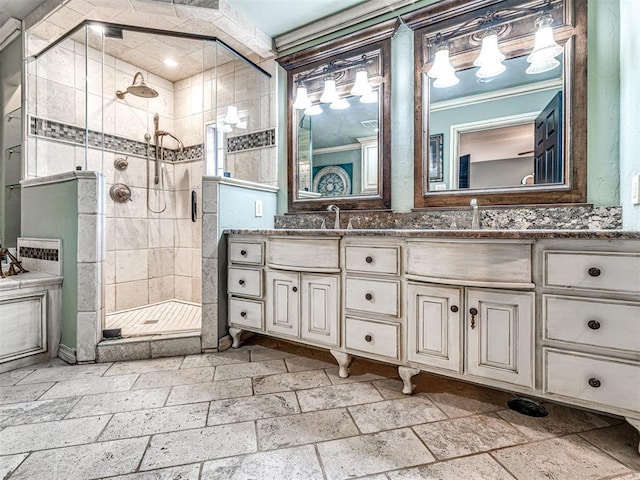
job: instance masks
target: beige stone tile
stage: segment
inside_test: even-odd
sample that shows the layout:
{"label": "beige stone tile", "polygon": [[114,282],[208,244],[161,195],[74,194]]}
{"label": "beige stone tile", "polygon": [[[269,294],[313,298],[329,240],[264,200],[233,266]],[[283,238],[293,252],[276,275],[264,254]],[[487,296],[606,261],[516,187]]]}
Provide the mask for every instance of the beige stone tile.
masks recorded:
{"label": "beige stone tile", "polygon": [[331,441],[318,444],[317,448],[322,462],[325,468],[325,473],[328,480],[338,480],[415,466],[435,461],[425,446],[410,429],[399,429],[368,435]]}
{"label": "beige stone tile", "polygon": [[4,387],[5,386],[10,386],[14,385],[34,371],[29,369],[25,369],[23,370],[15,370],[3,373],[0,374],[0,386]]}
{"label": "beige stone tile", "polygon": [[200,464],[194,464],[175,467],[167,468],[125,475],[121,475],[114,477],[110,477],[109,480],[198,480],[200,473]]}
{"label": "beige stone tile", "polygon": [[253,377],[286,373],[286,368],[283,360],[268,360],[248,363],[237,365],[221,365],[216,367],[215,378],[216,381],[248,377]]}
{"label": "beige stone tile", "polygon": [[492,454],[501,464],[505,468],[519,480],[538,480],[542,478],[547,478],[557,480],[589,480],[629,473],[629,469],[575,434],[566,437],[558,438],[500,450],[492,453]]}
{"label": "beige stone tile", "polygon": [[52,472],[63,472],[63,480],[89,480],[134,472],[141,459],[149,438],[142,437],[140,438],[105,442],[39,451],[32,453],[12,475],[11,480],[28,480],[57,478],[52,476]]}
{"label": "beige stone tile", "polygon": [[116,284],[116,311],[124,310],[148,304],[148,280],[140,280],[138,281],[134,281]]}
{"label": "beige stone tile", "polygon": [[324,370],[316,370],[314,371],[307,371],[274,375],[262,377],[254,377],[253,382],[254,390],[256,394],[272,393],[285,391],[298,390],[321,387],[330,385],[330,382]]}
{"label": "beige stone tile", "polygon": [[42,384],[24,385],[20,385],[4,387],[0,388],[0,404],[19,403],[34,401],[40,397],[55,384],[51,383],[40,383]]}
{"label": "beige stone tile", "polygon": [[115,414],[100,436],[100,441],[148,435],[204,427],[206,423],[208,407],[208,403],[202,403],[127,412]]}
{"label": "beige stone tile", "polygon": [[[414,387],[412,395],[417,395],[427,393],[438,393],[459,390],[460,388],[458,384],[444,377],[422,373],[412,377],[412,383]],[[371,382],[379,391],[385,399],[399,398],[406,397],[402,392],[403,385],[402,381],[396,378],[386,378]]]}
{"label": "beige stone tile", "polygon": [[362,433],[370,433],[410,426],[446,419],[446,415],[427,398],[423,396],[412,396],[406,398],[390,400],[362,405],[350,407],[348,409],[356,423]]}
{"label": "beige stone tile", "polygon": [[492,458],[487,453],[473,456],[452,460],[386,473],[390,480],[409,480],[422,479],[445,480],[513,480],[513,477],[505,470]]}
{"label": "beige stone tile", "polygon": [[152,438],[141,465],[141,470],[147,470],[181,464],[191,463],[242,454],[252,453],[256,451],[256,435],[254,422],[245,422],[232,425],[225,425],[156,435]]}
{"label": "beige stone tile", "polygon": [[460,418],[415,426],[414,430],[438,459],[445,459],[483,452],[527,442],[526,438],[505,421],[494,416],[482,414],[474,416]]}
{"label": "beige stone tile", "polygon": [[200,367],[202,368],[182,369],[179,372],[175,370],[168,370],[149,372],[141,374],[133,387],[135,389],[144,389],[168,386],[183,385],[207,382],[213,381],[214,367]]}
{"label": "beige stone tile", "polygon": [[335,385],[331,386],[299,391],[297,393],[301,409],[304,412],[329,409],[363,404],[382,400],[382,398],[376,389],[371,385],[367,383],[356,383],[352,384]]}
{"label": "beige stone tile", "polygon": [[278,417],[300,413],[299,406],[294,392],[283,392],[280,393],[221,400],[211,402],[209,409],[208,425],[214,425],[239,422],[274,417]]}
{"label": "beige stone tile", "polygon": [[223,352],[207,354],[189,355],[185,357],[182,368],[189,368],[213,366],[231,364],[246,363],[250,361],[250,352],[247,350],[241,350],[231,349]]}
{"label": "beige stone tile", "polygon": [[299,447],[239,456],[206,462],[203,467],[201,480],[217,480],[222,479],[229,480],[266,479],[283,480],[323,480],[323,476],[315,450],[311,444]]}
{"label": "beige stone tile", "polygon": [[223,399],[251,396],[253,392],[250,378],[242,378],[225,381],[220,381],[178,386],[173,387],[167,401],[167,405],[176,405]]}
{"label": "beige stone tile", "polygon": [[342,378],[338,376],[339,367],[333,367],[325,370],[332,384],[336,385],[353,383],[358,382],[367,382],[384,379],[387,377],[373,373],[365,373],[355,374],[350,370],[348,378]]}
{"label": "beige stone tile", "polygon": [[261,420],[257,420],[258,445],[260,450],[268,450],[324,441],[351,436],[358,435],[358,429],[351,419],[346,409],[336,409]]}
{"label": "beige stone tile", "polygon": [[453,418],[484,413],[493,412],[505,409],[507,405],[507,401],[513,397],[512,395],[507,393],[480,387],[467,387],[467,388],[450,392],[434,393],[426,394],[430,399],[450,417]]}
{"label": "beige stone tile", "polygon": [[332,368],[335,366],[335,362],[333,363],[314,358],[302,357],[293,357],[285,359],[285,363],[289,372],[295,372],[321,369]]}
{"label": "beige stone tile", "polygon": [[19,466],[28,455],[27,453],[23,453],[25,454],[20,454],[4,456],[0,456],[0,478],[6,479],[10,478],[10,474]]}
{"label": "beige stone tile", "polygon": [[147,360],[137,360],[117,362],[112,365],[103,375],[107,376],[130,374],[137,374],[167,370],[174,370],[181,367],[184,357],[180,356],[175,357]]}
{"label": "beige stone tile", "polygon": [[640,457],[638,447],[640,440],[640,435],[637,430],[627,423],[582,433],[579,435],[606,452],[617,460],[633,470],[640,472]]}
{"label": "beige stone tile", "polygon": [[259,362],[271,360],[276,360],[280,359],[293,358],[297,356],[295,354],[288,351],[275,348],[271,348],[260,345],[247,345],[242,347],[248,349],[251,353],[251,362]]}
{"label": "beige stone tile", "polygon": [[547,408],[549,415],[545,417],[532,417],[521,414],[512,410],[505,410],[497,412],[500,417],[507,421],[528,438],[531,440],[541,440],[597,428],[605,427],[611,425],[602,417],[585,411],[554,404],[545,404],[545,408]]}
{"label": "beige stone tile", "polygon": [[79,400],[77,397],[69,397],[60,399],[29,402],[4,405],[0,405],[0,427],[12,425],[17,425],[60,420],[64,418]]}
{"label": "beige stone tile", "polygon": [[6,427],[0,433],[0,455],[5,455],[75,445],[92,442],[96,439],[109,420],[109,415],[84,418]]}
{"label": "beige stone tile", "polygon": [[67,418],[73,418],[137,410],[156,408],[163,406],[169,394],[169,387],[161,388],[141,390],[116,392],[83,396],[67,416]]}
{"label": "beige stone tile", "polygon": [[130,390],[139,375],[132,374],[130,375],[125,375],[109,377],[87,377],[86,379],[61,381],[57,383],[40,398],[47,399],[96,394]]}
{"label": "beige stone tile", "polygon": [[626,474],[621,476],[611,477],[609,478],[612,480],[640,480],[640,471],[636,473]]}

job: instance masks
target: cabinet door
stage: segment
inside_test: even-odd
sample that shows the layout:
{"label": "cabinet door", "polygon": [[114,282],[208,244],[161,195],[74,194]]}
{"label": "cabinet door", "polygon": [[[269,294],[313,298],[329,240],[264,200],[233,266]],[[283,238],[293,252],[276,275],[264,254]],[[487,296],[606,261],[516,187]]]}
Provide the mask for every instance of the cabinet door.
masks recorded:
{"label": "cabinet door", "polygon": [[465,327],[467,338],[467,373],[523,386],[533,387],[533,359],[535,338],[533,332],[534,292],[494,291],[468,288],[467,293]]}
{"label": "cabinet door", "polygon": [[266,325],[266,330],[271,333],[295,337],[299,337],[299,301],[300,295],[299,274],[294,272],[272,271],[267,271],[267,278],[266,301],[267,306]]}
{"label": "cabinet door", "polygon": [[462,309],[462,289],[451,287],[439,287],[415,284],[408,284],[408,332],[407,359],[410,361],[454,371],[461,372],[461,353],[462,345],[461,338],[460,321]]}
{"label": "cabinet door", "polygon": [[302,275],[301,322],[301,338],[320,344],[334,346],[339,344],[338,332],[339,328],[339,276],[334,275],[306,274]]}

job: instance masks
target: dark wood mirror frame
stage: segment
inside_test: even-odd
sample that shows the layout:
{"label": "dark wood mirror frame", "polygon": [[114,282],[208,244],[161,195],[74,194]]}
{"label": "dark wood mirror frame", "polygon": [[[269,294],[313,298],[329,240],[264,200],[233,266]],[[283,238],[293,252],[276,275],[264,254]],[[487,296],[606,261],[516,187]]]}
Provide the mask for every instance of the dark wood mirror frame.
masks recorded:
{"label": "dark wood mirror frame", "polygon": [[[394,19],[280,58],[276,60],[287,72],[287,103],[288,211],[297,212],[325,210],[332,204],[338,205],[343,210],[390,210],[391,206],[391,66],[390,60],[391,52],[391,38],[399,23]],[[378,134],[379,153],[378,174],[379,184],[377,194],[336,197],[322,197],[312,200],[296,199],[298,180],[297,156],[294,147],[295,143],[293,99],[296,87],[293,77],[298,73],[309,70],[333,60],[347,58],[360,54],[373,49],[379,49],[381,58],[380,87],[382,94],[378,116],[380,128]]]}
{"label": "dark wood mirror frame", "polygon": [[587,156],[587,0],[564,0],[566,25],[556,30],[556,40],[560,43],[569,42],[571,49],[565,51],[564,90],[570,106],[569,115],[564,118],[563,127],[568,141],[564,142],[564,183],[560,185],[534,187],[535,190],[527,188],[510,188],[486,190],[428,192],[428,184],[424,178],[426,160],[423,156],[424,135],[429,135],[429,130],[424,128],[423,96],[424,66],[428,57],[423,47],[423,35],[432,35],[439,30],[463,23],[483,10],[495,6],[499,9],[514,5],[520,5],[527,2],[520,0],[445,0],[407,14],[402,17],[405,23],[414,31],[415,57],[415,131],[414,158],[414,209],[441,207],[468,206],[472,198],[477,198],[481,205],[524,205],[573,204],[586,202]]}

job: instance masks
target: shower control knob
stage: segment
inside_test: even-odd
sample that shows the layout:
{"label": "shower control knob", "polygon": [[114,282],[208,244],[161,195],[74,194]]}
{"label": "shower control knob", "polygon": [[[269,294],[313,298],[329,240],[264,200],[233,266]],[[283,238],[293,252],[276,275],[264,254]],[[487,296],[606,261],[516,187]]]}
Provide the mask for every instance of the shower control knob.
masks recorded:
{"label": "shower control knob", "polygon": [[111,186],[110,191],[110,196],[112,200],[118,203],[124,203],[128,201],[132,201],[131,195],[132,195],[130,188],[124,184],[118,183]]}
{"label": "shower control knob", "polygon": [[114,166],[117,170],[121,171],[125,171],[128,167],[129,163],[127,158],[123,158],[119,157],[121,158],[116,158],[114,162]]}

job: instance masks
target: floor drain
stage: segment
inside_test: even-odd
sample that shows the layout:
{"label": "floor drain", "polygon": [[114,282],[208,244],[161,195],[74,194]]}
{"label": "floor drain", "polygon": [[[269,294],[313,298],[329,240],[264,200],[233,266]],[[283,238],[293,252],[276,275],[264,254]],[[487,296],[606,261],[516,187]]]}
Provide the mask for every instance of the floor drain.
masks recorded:
{"label": "floor drain", "polygon": [[534,417],[544,417],[548,415],[548,412],[546,408],[532,400],[524,398],[517,398],[517,399],[508,400],[507,404],[509,408],[521,414]]}

